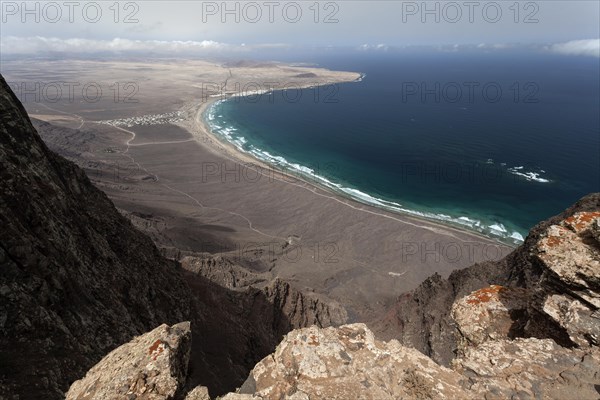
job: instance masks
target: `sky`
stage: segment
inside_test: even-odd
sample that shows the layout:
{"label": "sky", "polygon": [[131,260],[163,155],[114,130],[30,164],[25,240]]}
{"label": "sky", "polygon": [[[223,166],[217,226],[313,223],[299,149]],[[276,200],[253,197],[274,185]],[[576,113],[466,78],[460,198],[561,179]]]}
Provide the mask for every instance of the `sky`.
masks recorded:
{"label": "sky", "polygon": [[511,46],[538,44],[560,53],[600,56],[600,1],[547,0],[543,1],[403,1],[397,0],[377,1],[359,0],[317,1],[120,1],[1,1],[0,50],[1,54],[24,54],[48,51],[61,52],[111,52],[152,51],[169,53],[242,52],[295,47],[349,47],[359,50],[382,51],[409,46],[477,46],[488,49],[499,49]]}

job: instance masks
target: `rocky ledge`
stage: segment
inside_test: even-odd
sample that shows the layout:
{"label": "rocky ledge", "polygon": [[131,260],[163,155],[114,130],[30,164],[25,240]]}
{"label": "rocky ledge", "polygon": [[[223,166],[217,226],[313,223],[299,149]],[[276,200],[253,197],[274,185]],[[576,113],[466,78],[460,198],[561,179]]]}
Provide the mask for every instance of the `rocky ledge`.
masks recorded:
{"label": "rocky ledge", "polygon": [[183,322],[173,326],[163,325],[144,335],[136,338],[130,342],[112,351],[90,370],[84,378],[74,382],[66,396],[66,400],[102,399],[106,400],[120,398],[131,400],[138,399],[167,399],[172,398],[178,393],[187,373],[191,349],[191,331],[189,322]]}
{"label": "rocky ledge", "polygon": [[[536,240],[528,243],[530,285],[517,286],[489,285],[458,298],[451,306],[447,324],[453,328],[457,348],[448,367],[440,365],[419,351],[401,344],[398,340],[380,341],[365,324],[354,324],[333,328],[308,327],[289,332],[274,352],[256,364],[245,383],[235,392],[221,397],[226,400],[397,399],[507,399],[597,399],[600,394],[600,363],[598,303],[600,298],[600,211],[577,212],[548,224],[536,234]],[[170,399],[177,394],[184,398],[180,389],[185,386],[184,366],[187,362],[189,350],[173,351],[170,344],[165,347],[164,363],[155,363],[156,343],[168,343],[168,339],[156,339],[170,328],[163,326],[110,354],[81,381],[75,383],[69,394],[75,389],[89,397],[68,397],[74,399],[103,399],[111,397],[95,396],[92,389],[102,383],[114,393],[126,391],[130,399]],[[210,398],[205,387],[196,387],[186,395],[185,400],[206,400]],[[149,377],[179,385],[160,395],[150,390],[158,387]],[[111,370],[115,377],[105,377]],[[148,391],[135,393],[141,387]],[[138,354],[130,353],[137,348]]]}

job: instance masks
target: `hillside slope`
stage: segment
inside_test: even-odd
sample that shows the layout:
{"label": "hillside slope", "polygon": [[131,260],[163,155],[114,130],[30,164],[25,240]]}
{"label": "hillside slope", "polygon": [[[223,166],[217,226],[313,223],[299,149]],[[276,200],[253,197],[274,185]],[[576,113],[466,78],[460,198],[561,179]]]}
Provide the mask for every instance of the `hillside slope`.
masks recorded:
{"label": "hillside slope", "polygon": [[191,310],[190,292],[177,265],[164,259],[150,240],[138,232],[129,221],[120,215],[105,194],[95,188],[79,167],[49,151],[35,131],[23,107],[1,77],[0,82],[0,254],[0,393],[26,393],[29,399],[44,399],[61,397],[66,387],[109,350],[131,338],[164,322],[173,323],[190,318]]}
{"label": "hillside slope", "polygon": [[[283,335],[292,329],[312,325],[326,326],[345,322],[345,312],[340,306],[303,294],[284,281],[262,282],[259,288],[250,285],[233,290],[202,267],[186,270],[177,262],[165,259],[150,239],[135,228],[130,221],[119,213],[107,196],[95,187],[80,168],[49,150],[35,130],[25,110],[1,76],[0,79],[0,398],[61,400],[71,383],[80,378],[107,353],[135,336],[164,324],[172,325],[181,321],[190,321],[194,334],[190,365],[189,385],[204,384],[214,394],[221,394],[241,385],[256,362],[274,350]],[[244,274],[243,268],[236,266],[236,273]]]}

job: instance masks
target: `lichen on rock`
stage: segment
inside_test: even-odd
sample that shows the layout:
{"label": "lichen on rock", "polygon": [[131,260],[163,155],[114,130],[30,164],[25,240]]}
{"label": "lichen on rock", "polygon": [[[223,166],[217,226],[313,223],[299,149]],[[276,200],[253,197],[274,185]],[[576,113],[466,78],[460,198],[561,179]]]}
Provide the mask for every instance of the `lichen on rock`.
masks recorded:
{"label": "lichen on rock", "polygon": [[164,324],[149,332],[117,348],[102,359],[99,363],[89,370],[84,378],[73,383],[66,396],[66,400],[108,400],[120,398],[127,399],[141,399],[164,400],[173,399],[185,383],[191,348],[191,333],[189,321],[170,326]]}

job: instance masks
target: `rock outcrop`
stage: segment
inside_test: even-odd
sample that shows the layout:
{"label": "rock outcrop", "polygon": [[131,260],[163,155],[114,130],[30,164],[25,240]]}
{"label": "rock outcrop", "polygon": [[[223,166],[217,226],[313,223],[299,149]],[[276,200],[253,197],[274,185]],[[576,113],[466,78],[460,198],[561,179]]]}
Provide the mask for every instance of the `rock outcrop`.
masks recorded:
{"label": "rock outcrop", "polygon": [[73,383],[66,396],[66,400],[82,400],[86,399],[109,400],[120,398],[129,399],[173,399],[184,385],[187,374],[192,342],[191,337],[190,322],[184,322],[172,326],[162,325],[151,331],[114,350],[106,356],[86,374],[84,378]]}
{"label": "rock outcrop", "polygon": [[595,236],[600,212],[576,212],[541,231],[539,239],[530,249],[531,265],[537,269],[535,281],[531,280],[527,287],[503,287],[495,285],[478,290],[455,302],[452,307],[452,316],[457,328],[458,354],[462,352],[465,346],[476,346],[490,339],[529,337],[549,339],[566,348],[582,348],[597,347],[600,343],[600,243]]}
{"label": "rock outcrop", "polygon": [[571,399],[597,399],[599,392],[600,372],[600,352],[597,348],[584,350],[572,350],[560,346],[550,339],[510,339],[489,340],[477,346],[468,348],[462,356],[454,360],[451,369],[438,365],[418,351],[403,346],[394,340],[387,343],[375,340],[372,332],[362,323],[327,329],[309,328],[294,331],[287,335],[274,353],[257,364],[237,394],[263,400],[280,399],[378,399],[475,399],[538,398],[562,400]]}
{"label": "rock outcrop", "polygon": [[578,212],[560,222],[547,228],[541,239],[533,249],[532,254],[542,272],[528,308],[531,317],[524,329],[533,336],[547,335],[549,330],[552,338],[567,345],[582,347],[600,345],[600,239],[600,211]]}
{"label": "rock outcrop", "polygon": [[[285,324],[279,328],[283,337],[283,335],[293,329],[315,325],[321,327],[338,326],[347,322],[348,318],[346,310],[338,303],[321,295],[314,293],[300,291],[288,282],[278,278],[267,280],[261,275],[244,268],[221,256],[213,256],[205,254],[201,257],[195,256],[185,256],[180,260],[183,268],[222,286],[243,293],[255,293],[258,289],[273,307],[285,317],[285,321],[275,320],[276,325]],[[268,314],[272,314],[272,311],[264,310]]]}
{"label": "rock outcrop", "polygon": [[[474,399],[537,398],[561,400],[596,399],[599,393],[600,371],[600,351],[596,346],[583,349],[571,349],[560,346],[550,339],[490,337],[477,344],[470,342],[448,368],[439,365],[418,351],[401,345],[396,339],[386,343],[375,339],[374,335],[365,324],[352,324],[334,328],[311,327],[295,330],[287,334],[274,353],[259,361],[239,390],[218,398],[222,400],[300,400],[323,399],[341,400],[354,399],[376,400],[415,399]],[[182,373],[189,357],[189,323],[172,327],[162,326],[112,352],[88,373],[84,379],[75,383],[67,395],[68,400],[101,400],[117,398],[168,400],[177,392],[182,399],[185,377]],[[490,311],[500,316],[503,311],[496,303],[500,289],[496,287],[467,296],[467,300],[490,304]],[[189,390],[184,400],[211,400],[208,390],[202,385]],[[492,320],[473,322],[490,328],[496,323]]]}
{"label": "rock outcrop", "polygon": [[597,348],[588,350],[568,349],[560,346],[550,339],[518,338],[514,340],[490,340],[475,347],[468,347],[462,356],[453,361],[452,368],[469,380],[464,385],[473,398],[505,399],[509,398],[571,400],[597,399],[600,394],[600,353]]}
{"label": "rock outcrop", "polygon": [[366,399],[391,400],[403,398],[410,399],[424,399],[428,398],[447,399],[468,398],[469,394],[461,387],[462,376],[437,364],[416,350],[404,347],[394,340],[387,343],[375,340],[373,333],[363,324],[353,324],[335,328],[320,329],[315,327],[296,330],[288,334],[273,354],[258,363],[239,392],[263,399],[288,399],[292,400],[325,399]]}
{"label": "rock outcrop", "polygon": [[[596,315],[589,289],[598,293],[597,278],[598,270],[594,260],[598,260],[598,242],[592,238],[599,235],[594,227],[599,224],[593,216],[600,210],[600,192],[586,196],[562,213],[538,224],[530,232],[524,243],[499,262],[485,262],[451,273],[447,280],[435,275],[423,282],[417,289],[399,296],[396,303],[385,316],[369,324],[379,338],[386,340],[395,338],[403,344],[417,349],[443,365],[449,366],[459,351],[459,342],[465,339],[457,330],[456,322],[452,317],[452,308],[455,302],[475,291],[494,285],[512,289],[521,289],[529,291],[528,297],[536,295],[537,303],[528,300],[525,309],[511,309],[513,321],[512,332],[521,329],[524,337],[553,338],[558,344],[569,346],[575,343],[548,312],[559,318],[567,318],[580,313],[573,310],[557,312],[557,307],[564,309],[565,304],[559,297],[568,293],[570,298],[591,306],[584,306],[588,310],[579,317],[582,324],[598,325],[588,317]],[[579,265],[588,271],[581,270],[574,275],[585,273],[587,281],[576,280],[576,276],[560,278],[543,260],[553,256],[558,262],[557,253],[564,253],[573,267]],[[570,239],[562,244],[570,250],[545,253],[548,237],[552,238],[557,229],[552,226],[570,231]],[[576,234],[571,222],[582,221],[577,215],[582,215],[584,220],[589,220],[589,227]],[[580,339],[589,342],[594,338]],[[548,313],[543,310],[545,302]],[[552,244],[557,239],[549,239]],[[573,302],[573,307],[580,307]]]}
{"label": "rock outcrop", "polygon": [[[447,281],[434,276],[415,291],[401,297],[394,310],[375,326],[389,329],[393,321],[405,331],[397,336],[407,345],[412,345],[469,379],[464,387],[472,394],[496,398],[596,399],[600,393],[600,239],[600,194],[591,194],[560,215],[537,225],[522,245],[501,262],[478,265],[453,273]],[[427,345],[417,340],[414,330],[420,328],[428,339]],[[467,288],[475,289],[465,294]]]}

